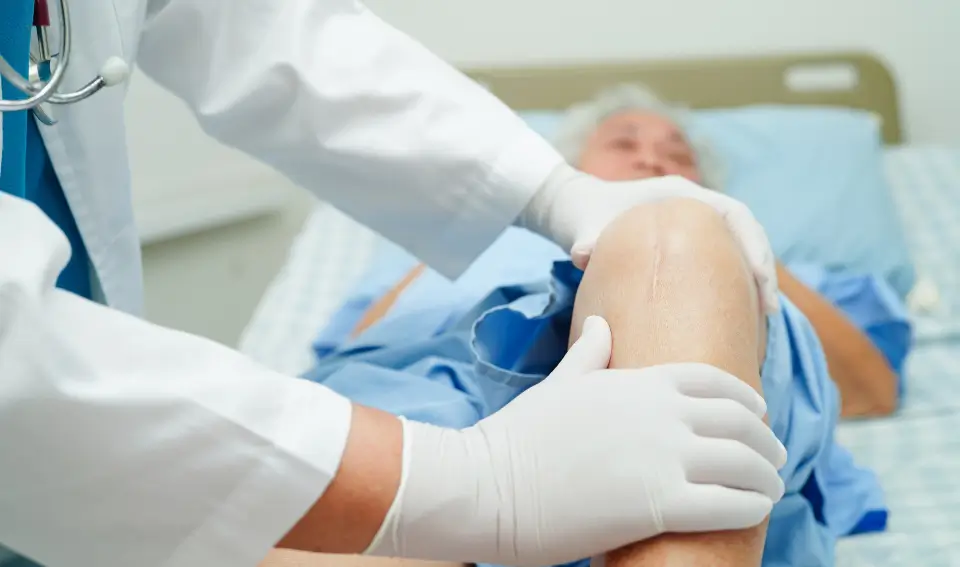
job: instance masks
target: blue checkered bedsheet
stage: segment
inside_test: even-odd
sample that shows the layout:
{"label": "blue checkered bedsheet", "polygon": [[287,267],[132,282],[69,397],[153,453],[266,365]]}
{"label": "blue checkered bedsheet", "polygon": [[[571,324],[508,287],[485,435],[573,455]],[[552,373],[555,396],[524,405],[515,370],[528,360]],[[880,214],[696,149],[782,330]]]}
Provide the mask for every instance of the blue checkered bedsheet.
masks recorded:
{"label": "blue checkered bedsheet", "polygon": [[891,514],[888,533],[844,539],[839,544],[837,565],[856,567],[920,566],[929,567],[960,565],[960,150],[914,147],[888,150],[887,166],[920,278],[930,280],[939,291],[940,301],[931,312],[916,316],[917,345],[907,366],[907,388],[903,409],[893,419],[845,423],[839,427],[838,439],[854,453],[860,463],[876,470],[886,491]]}

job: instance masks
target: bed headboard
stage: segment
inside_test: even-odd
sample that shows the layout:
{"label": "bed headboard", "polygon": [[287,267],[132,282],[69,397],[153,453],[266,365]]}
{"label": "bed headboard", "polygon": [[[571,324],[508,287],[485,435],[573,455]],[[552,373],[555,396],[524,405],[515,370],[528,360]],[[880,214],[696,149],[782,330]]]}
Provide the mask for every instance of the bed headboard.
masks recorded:
{"label": "bed headboard", "polygon": [[716,108],[768,103],[774,104],[823,105],[850,107],[871,111],[882,118],[884,141],[890,145],[902,143],[902,132],[895,80],[886,65],[875,56],[865,53],[845,53],[793,54],[645,62],[586,64],[486,69],[467,69],[466,73],[488,88],[515,110],[544,109],[562,109],[591,97],[604,87],[625,82],[643,82],[667,99],[683,103],[692,108]]}

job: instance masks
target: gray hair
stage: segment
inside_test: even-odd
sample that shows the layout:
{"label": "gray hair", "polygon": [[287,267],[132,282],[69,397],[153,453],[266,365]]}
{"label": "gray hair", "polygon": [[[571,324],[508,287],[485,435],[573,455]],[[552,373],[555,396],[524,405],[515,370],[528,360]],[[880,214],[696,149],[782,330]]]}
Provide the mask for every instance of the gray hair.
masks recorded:
{"label": "gray hair", "polygon": [[580,158],[587,140],[606,119],[621,112],[636,111],[650,112],[667,118],[682,130],[695,154],[703,185],[714,190],[722,190],[724,178],[723,164],[707,138],[690,132],[691,114],[686,107],[665,102],[649,88],[640,84],[622,84],[602,91],[590,101],[576,104],[569,108],[554,137],[553,144],[570,164],[576,165]]}

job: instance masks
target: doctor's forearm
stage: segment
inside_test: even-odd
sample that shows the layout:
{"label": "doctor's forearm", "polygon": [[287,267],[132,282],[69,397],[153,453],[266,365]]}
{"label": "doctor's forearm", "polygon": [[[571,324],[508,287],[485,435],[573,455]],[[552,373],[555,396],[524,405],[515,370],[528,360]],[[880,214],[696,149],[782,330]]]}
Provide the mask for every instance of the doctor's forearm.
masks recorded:
{"label": "doctor's forearm", "polygon": [[[355,0],[298,0],[239,2],[232,0],[160,0],[150,12],[140,47],[138,66],[188,104],[206,133],[267,163],[364,224],[407,249],[446,275],[457,275],[517,217],[563,158],[501,101],[402,32],[395,29]],[[184,30],[200,30],[201,38],[185,41]]]}
{"label": "doctor's forearm", "polygon": [[392,414],[354,404],[349,438],[338,472],[323,495],[276,546],[280,548],[339,554],[357,554],[365,550],[376,535],[399,489],[402,466],[403,429],[400,421]]}

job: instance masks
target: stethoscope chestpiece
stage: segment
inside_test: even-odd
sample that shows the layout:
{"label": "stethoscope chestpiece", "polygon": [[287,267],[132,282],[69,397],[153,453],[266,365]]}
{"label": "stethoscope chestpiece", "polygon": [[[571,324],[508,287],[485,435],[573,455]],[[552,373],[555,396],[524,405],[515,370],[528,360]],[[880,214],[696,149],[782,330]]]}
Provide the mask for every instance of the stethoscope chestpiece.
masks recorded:
{"label": "stethoscope chestpiece", "polygon": [[56,68],[51,71],[53,60],[46,32],[50,24],[50,15],[46,0],[35,0],[33,24],[37,34],[38,57],[32,56],[28,76],[24,77],[0,55],[0,75],[28,97],[21,100],[0,100],[0,112],[25,110],[32,109],[41,123],[51,125],[56,121],[40,106],[47,102],[60,105],[71,104],[84,100],[104,88],[117,85],[125,81],[130,75],[130,67],[121,57],[110,57],[104,62],[99,75],[78,90],[66,93],[57,92],[69,62],[72,45],[71,22],[67,0],[59,0],[59,22],[61,27],[60,48],[56,58]]}

